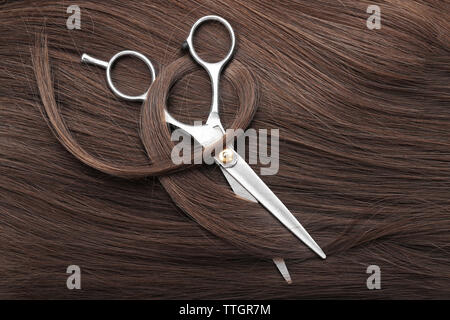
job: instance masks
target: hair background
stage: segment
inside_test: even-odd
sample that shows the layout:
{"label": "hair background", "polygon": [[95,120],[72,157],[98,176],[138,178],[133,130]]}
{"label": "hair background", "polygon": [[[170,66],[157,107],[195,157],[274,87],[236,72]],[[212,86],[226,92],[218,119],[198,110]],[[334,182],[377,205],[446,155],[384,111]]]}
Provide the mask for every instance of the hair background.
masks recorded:
{"label": "hair background", "polygon": [[[450,62],[450,3],[446,1],[377,1],[382,13],[382,30],[366,29],[367,7],[374,2],[330,1],[160,1],[76,1],[81,9],[81,30],[66,29],[67,1],[4,1],[0,6],[0,273],[0,298],[436,298],[450,298]],[[243,107],[236,85],[248,71],[258,88],[257,110],[251,128],[280,128],[280,170],[278,175],[261,177],[307,229],[328,256],[326,260],[319,259],[277,223],[265,209],[236,198],[216,167],[197,167],[161,177],[149,176],[152,166],[165,166],[150,148],[154,133],[140,136],[141,104],[124,102],[113,96],[106,84],[104,70],[79,63],[82,52],[106,60],[122,49],[138,50],[150,58],[160,75],[170,75],[175,60],[191,70],[174,85],[169,97],[169,110],[181,120],[204,119],[209,109],[211,94],[207,75],[179,50],[195,20],[207,14],[221,15],[233,25],[237,38],[237,51],[221,85],[221,112],[227,129]],[[48,117],[38,83],[54,101],[75,140],[92,156],[106,163],[140,173],[125,176],[145,176],[138,179],[123,179],[118,172],[103,173],[80,162],[60,144],[46,121]],[[138,93],[149,85],[147,70],[139,61],[123,59],[118,63],[113,76],[125,92]],[[198,31],[198,46],[201,56],[212,57],[227,50],[227,32],[207,23]],[[155,87],[165,82],[157,80],[141,114],[157,126],[163,98]],[[65,269],[73,263],[81,267],[82,290],[67,290]],[[275,252],[284,256],[294,283],[287,286],[269,258]],[[373,264],[380,265],[382,290],[368,290],[366,268]],[[54,89],[44,86],[45,38],[48,42],[48,66]]]}

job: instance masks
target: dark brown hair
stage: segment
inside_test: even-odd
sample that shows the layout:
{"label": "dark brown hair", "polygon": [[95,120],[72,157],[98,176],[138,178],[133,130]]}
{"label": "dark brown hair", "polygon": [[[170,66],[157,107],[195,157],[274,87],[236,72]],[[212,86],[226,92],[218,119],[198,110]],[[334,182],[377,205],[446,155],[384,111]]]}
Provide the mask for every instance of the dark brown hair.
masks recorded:
{"label": "dark brown hair", "polygon": [[[78,2],[82,16],[81,30],[66,29],[66,2],[44,1],[5,2],[1,4],[0,91],[0,298],[444,298],[450,298],[450,151],[450,4],[446,1],[378,1],[382,14],[382,29],[370,30],[366,26],[368,2],[336,1],[225,1],[210,2],[144,1]],[[195,20],[206,14],[220,14],[232,24],[238,38],[237,52],[222,77],[220,111],[226,128],[280,128],[280,169],[277,175],[261,177],[318,242],[329,258],[321,260],[277,222],[262,206],[235,196],[216,166],[175,166],[169,157],[173,144],[163,115],[166,107],[180,120],[205,119],[211,96],[208,76],[180,47]],[[79,63],[83,52],[105,60],[124,48],[142,52],[157,65],[158,74],[143,105],[116,99],[106,86],[104,70]],[[147,89],[149,75],[138,61],[123,59],[114,70],[114,78],[125,92],[136,93]],[[226,52],[229,44],[225,29],[210,23],[200,29],[195,39],[202,57],[213,58]],[[82,271],[82,290],[67,290],[65,269],[70,265],[79,265]],[[379,265],[382,276],[382,290],[367,290],[368,265]],[[285,284],[270,259],[275,256],[284,256],[294,284]]]}

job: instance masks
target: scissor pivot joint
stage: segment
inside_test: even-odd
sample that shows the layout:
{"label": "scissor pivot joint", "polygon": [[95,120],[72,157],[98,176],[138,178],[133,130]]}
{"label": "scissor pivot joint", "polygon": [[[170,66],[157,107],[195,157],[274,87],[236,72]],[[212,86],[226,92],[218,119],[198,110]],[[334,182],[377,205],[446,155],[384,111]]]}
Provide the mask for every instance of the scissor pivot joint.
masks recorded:
{"label": "scissor pivot joint", "polygon": [[231,148],[226,148],[219,153],[218,158],[219,162],[225,167],[231,167],[235,165],[237,161],[237,157],[234,150],[230,149]]}

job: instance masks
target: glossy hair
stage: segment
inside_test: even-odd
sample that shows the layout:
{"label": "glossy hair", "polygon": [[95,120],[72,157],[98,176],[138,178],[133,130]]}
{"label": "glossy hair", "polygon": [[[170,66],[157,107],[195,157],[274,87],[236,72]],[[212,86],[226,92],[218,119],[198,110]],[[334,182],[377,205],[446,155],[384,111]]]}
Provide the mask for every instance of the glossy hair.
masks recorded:
{"label": "glossy hair", "polygon": [[[67,3],[51,1],[6,2],[0,5],[2,43],[0,50],[0,254],[0,298],[250,298],[450,298],[450,62],[450,4],[446,1],[378,1],[382,14],[382,29],[370,31],[366,25],[368,2],[338,1],[224,1],[208,2],[156,1],[113,1],[103,4],[92,1],[80,1],[82,30],[67,30]],[[205,120],[211,97],[210,83],[205,71],[180,49],[194,21],[207,14],[217,14],[231,22],[237,37],[237,50],[222,79],[220,109],[225,128],[280,128],[280,171],[274,176],[261,176],[325,251],[327,260],[320,259],[259,205],[235,196],[217,166],[193,165],[174,165],[169,156],[173,146],[164,116],[166,106],[181,121]],[[79,63],[84,52],[106,61],[116,52],[127,49],[143,52],[157,67],[157,76],[143,105],[117,99],[106,86],[104,70]],[[217,24],[204,24],[195,37],[199,55],[213,60],[228,50],[228,33]],[[147,89],[149,76],[139,61],[122,59],[112,74],[122,90],[134,94]],[[77,265],[81,267],[82,290],[67,290],[67,266]],[[381,267],[382,290],[368,290],[366,284],[368,265]],[[287,286],[270,259],[275,256],[284,257],[294,282]]]}

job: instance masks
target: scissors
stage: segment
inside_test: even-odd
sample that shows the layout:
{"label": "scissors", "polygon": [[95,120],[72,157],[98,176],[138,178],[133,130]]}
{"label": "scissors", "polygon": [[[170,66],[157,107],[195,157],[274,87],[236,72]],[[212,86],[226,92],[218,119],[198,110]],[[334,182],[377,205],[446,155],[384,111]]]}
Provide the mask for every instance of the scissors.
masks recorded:
{"label": "scissors", "polygon": [[[189,125],[181,122],[172,117],[169,112],[165,109],[165,118],[167,123],[186,132],[204,147],[210,146],[212,142],[220,140],[226,134],[221,122],[219,112],[219,81],[223,68],[231,60],[235,47],[235,34],[230,24],[224,18],[214,15],[201,17],[192,27],[190,33],[183,46],[189,49],[190,54],[195,61],[207,71],[211,82],[212,92],[212,101],[210,111],[206,123],[202,125]],[[325,260],[326,255],[305,229],[280,200],[258,176],[239,154],[229,145],[214,157],[215,162],[220,168],[233,191],[238,195],[248,200],[262,205],[299,239],[303,242],[313,251]],[[230,34],[231,46],[223,60],[212,63],[205,61],[197,55],[192,41],[197,28],[206,21],[216,21],[224,25]],[[133,56],[143,61],[150,70],[153,82],[156,76],[154,68],[150,60],[140,53],[135,51],[125,50],[116,54],[107,62],[92,57],[86,54],[82,54],[82,62],[96,65],[106,69],[107,84],[116,96],[129,101],[145,101],[149,90],[140,95],[132,96],[124,94],[115,87],[111,77],[111,69],[118,58],[128,55]],[[291,284],[291,279],[283,258],[272,259],[287,282]]]}

